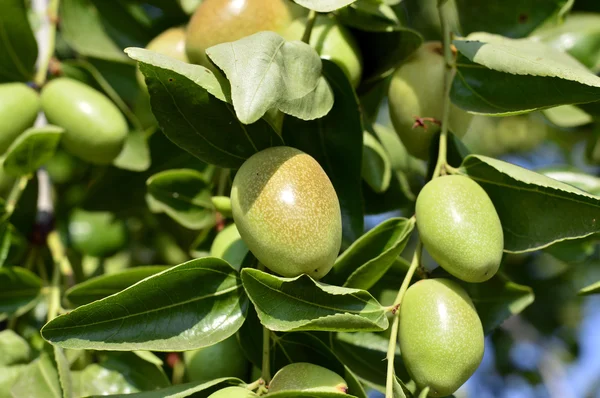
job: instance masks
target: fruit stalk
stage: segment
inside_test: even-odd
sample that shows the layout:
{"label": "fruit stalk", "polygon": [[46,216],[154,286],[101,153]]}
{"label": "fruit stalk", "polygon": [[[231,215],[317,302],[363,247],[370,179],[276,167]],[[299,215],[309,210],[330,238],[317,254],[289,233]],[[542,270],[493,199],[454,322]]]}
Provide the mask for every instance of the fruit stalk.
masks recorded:
{"label": "fruit stalk", "polygon": [[[262,358],[261,377],[267,387],[271,380],[270,365],[270,330],[263,326],[263,353]],[[258,269],[266,272],[266,268],[263,264],[259,262]]]}
{"label": "fruit stalk", "polygon": [[19,200],[29,181],[29,177],[25,176],[20,176],[15,182],[9,194],[5,205],[4,214],[2,218],[2,222],[8,220],[14,211]]}
{"label": "fruit stalk", "polygon": [[442,39],[444,58],[446,62],[446,70],[444,78],[444,86],[443,113],[439,144],[438,157],[432,178],[436,178],[444,173],[447,160],[447,140],[451,101],[450,100],[450,93],[453,79],[456,72],[456,67],[454,57],[451,46],[452,42],[452,36],[451,27],[449,22],[448,7],[444,7],[445,2],[440,1],[438,5],[438,9],[442,30]]}
{"label": "fruit stalk", "polygon": [[302,40],[305,43],[310,43],[310,39],[313,28],[314,27],[317,15],[316,11],[312,10],[310,10],[307,21],[306,27],[303,35]]}
{"label": "fruit stalk", "polygon": [[40,88],[45,83],[50,62],[54,52],[55,45],[56,27],[58,19],[59,0],[33,0],[32,7],[38,15],[43,16],[40,27],[36,33],[36,37],[38,44],[38,57],[37,70],[34,79],[35,84]]}
{"label": "fruit stalk", "polygon": [[395,351],[398,337],[400,306],[413,276],[421,261],[422,245],[421,241],[419,240],[415,249],[410,266],[405,277],[392,307],[392,309],[394,316],[388,345],[387,358],[388,365],[387,369],[386,390],[386,398],[394,398],[393,389],[395,373],[394,368]]}

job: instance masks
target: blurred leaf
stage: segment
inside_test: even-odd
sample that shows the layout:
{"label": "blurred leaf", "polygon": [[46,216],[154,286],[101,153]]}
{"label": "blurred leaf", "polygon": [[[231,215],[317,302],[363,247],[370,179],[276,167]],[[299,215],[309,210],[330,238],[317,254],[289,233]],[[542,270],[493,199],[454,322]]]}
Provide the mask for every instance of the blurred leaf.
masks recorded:
{"label": "blurred leaf", "polygon": [[10,329],[0,331],[0,368],[21,363],[25,363],[29,362],[31,354],[31,350],[27,342],[20,336]]}
{"label": "blurred leaf", "polygon": [[[501,115],[508,115],[561,105],[592,102],[600,100],[600,78],[594,75],[580,63],[568,55],[541,43],[526,39],[510,39],[486,33],[475,33],[466,38],[454,40],[454,44],[461,54],[457,61],[458,71],[453,83],[451,94],[452,102],[463,109],[474,112]],[[514,87],[519,87],[519,95],[515,95]]]}
{"label": "blurred leaf", "polygon": [[28,20],[27,14],[26,3],[22,0],[3,0],[1,5],[2,11],[0,15],[0,82],[20,81],[25,82],[32,80],[38,51],[37,44]]}
{"label": "blurred leaf", "polygon": [[415,224],[414,219],[396,218],[391,218],[384,221],[359,238],[343,253],[337,259],[332,270],[326,277],[326,281],[333,284],[338,284],[348,287],[362,289],[370,289],[386,273],[393,263],[394,259],[398,257],[406,245]]}
{"label": "blurred leaf", "polygon": [[63,391],[62,391],[57,370],[50,356],[46,353],[42,353],[39,358],[30,363],[23,371],[14,385],[12,386],[11,393],[13,397],[59,398],[63,398]]}
{"label": "blurred leaf", "polygon": [[0,398],[13,398],[13,395],[11,393],[11,389],[22,373],[29,366],[21,364],[22,365],[16,365],[5,367],[0,367]]}
{"label": "blurred leaf", "polygon": [[126,50],[127,54],[140,63],[140,70],[145,76],[151,99],[152,109],[165,135],[177,145],[205,162],[228,168],[238,168],[249,157],[260,150],[282,144],[281,139],[266,121],[260,120],[250,126],[241,124],[226,101],[229,96],[227,84],[223,86],[211,71],[201,66],[184,63],[147,50],[132,48]]}
{"label": "blurred leaf", "polygon": [[330,12],[339,9],[348,5],[356,1],[357,0],[293,0],[298,4],[306,8],[319,12]]}
{"label": "blurred leaf", "polygon": [[249,251],[248,247],[242,239],[235,224],[230,224],[218,233],[213,242],[210,248],[210,255],[215,257],[222,258],[238,270],[240,269],[243,261]]}
{"label": "blurred leaf", "polygon": [[365,132],[363,136],[363,147],[362,170],[361,174],[363,179],[371,188],[374,192],[379,193],[385,192],[388,189],[391,179],[392,172],[390,159],[388,157],[387,153],[377,139],[370,134]]}
{"label": "blurred leaf", "polygon": [[69,398],[73,397],[73,385],[70,368],[70,365],[66,357],[62,348],[55,346],[53,348],[54,359],[56,366],[57,373],[61,389],[63,393],[63,398]]}
{"label": "blurred leaf", "polygon": [[472,32],[479,32],[483,31],[498,34],[512,38],[527,37],[533,30],[551,18],[556,16],[569,2],[568,0],[511,0],[500,3],[492,2],[482,3],[476,0],[455,0],[459,15],[463,35],[467,35]]}
{"label": "blurred leaf", "polygon": [[600,293],[600,281],[585,287],[579,290],[578,294],[582,296],[598,294]]}
{"label": "blurred leaf", "polygon": [[[225,43],[208,48],[206,52],[209,57],[226,75],[231,84],[232,102],[238,119],[245,124],[251,124],[260,119],[269,109],[277,108],[286,113],[309,120],[324,116],[331,108],[333,101],[328,84],[321,79],[321,61],[316,51],[306,43],[295,41],[288,42],[276,33],[268,31],[263,31],[233,42]],[[315,90],[319,86],[313,99],[320,103],[318,99],[327,96],[329,100],[322,102],[320,107],[314,109],[314,113],[298,112],[299,108],[311,105],[303,101],[293,101],[303,98]]]}
{"label": "blurred leaf", "polygon": [[347,7],[339,10],[336,14],[338,19],[345,25],[354,28],[366,31],[389,31],[400,26],[400,22],[390,5],[375,2],[371,0],[357,0]]}
{"label": "blurred leaf", "polygon": [[33,174],[38,168],[42,166],[52,158],[58,146],[60,140],[65,130],[60,127],[47,125],[43,127],[36,127],[28,129],[22,134],[18,136],[8,149],[3,164],[3,169],[8,175],[17,176]]}
{"label": "blurred leaf", "polygon": [[66,291],[65,298],[70,302],[77,306],[84,305],[117,293],[146,278],[169,268],[165,266],[139,266],[112,274],[103,275],[87,280],[72,287]]}
{"label": "blurred leaf", "polygon": [[548,170],[539,170],[538,172],[550,178],[573,186],[582,190],[596,195],[600,195],[600,177],[598,177],[575,170],[570,170],[550,169]]}
{"label": "blurred leaf", "polygon": [[42,336],[51,343],[65,348],[107,350],[133,350],[174,351],[196,349],[214,344],[232,335],[243,323],[248,303],[235,270],[223,260],[209,257],[190,261],[174,267],[148,278],[114,295],[78,308],[47,323],[42,329]]}
{"label": "blurred leaf", "polygon": [[594,118],[578,107],[571,105],[563,105],[557,107],[549,108],[542,111],[545,117],[553,124],[562,128],[571,128],[581,126],[592,122]]}
{"label": "blurred leaf", "polygon": [[12,225],[7,222],[5,222],[0,225],[0,267],[4,266],[10,250],[13,236],[14,228]]}
{"label": "blurred leaf", "polygon": [[122,150],[118,156],[113,162],[114,166],[122,169],[140,172],[145,171],[149,168],[151,164],[150,151],[145,132],[141,131],[132,131],[127,136]]}
{"label": "blurred leaf", "polygon": [[333,392],[311,391],[289,390],[270,393],[270,397],[279,398],[342,398],[346,397],[351,398],[356,398],[356,396],[350,394]]}
{"label": "blurred leaf", "polygon": [[163,211],[180,224],[190,229],[199,230],[213,225],[215,221],[215,213],[211,198],[211,187],[203,174],[195,170],[187,169],[174,169],[161,172],[150,177],[147,181],[147,191],[152,200],[154,209]]}
{"label": "blurred leaf", "polygon": [[203,0],[178,0],[179,3],[184,12],[188,14],[193,14],[197,7],[201,4]]}
{"label": "blurred leaf", "polygon": [[14,315],[19,316],[28,311],[35,303],[41,294],[43,283],[41,279],[30,271],[21,267],[5,267],[0,268],[0,320],[3,320],[10,316]]}
{"label": "blurred leaf", "polygon": [[360,118],[359,105],[353,89],[344,72],[332,62],[323,59],[323,73],[334,91],[335,101],[333,108],[326,116],[318,120],[307,122],[291,117],[285,117],[283,128],[283,136],[286,143],[307,153],[317,160],[330,178],[337,194],[342,211],[343,240],[348,245],[363,233],[363,206],[361,196],[361,167],[363,130]]}
{"label": "blurred leaf", "polygon": [[185,397],[206,398],[213,393],[224,388],[231,386],[243,385],[243,381],[235,378],[222,378],[203,383],[198,382],[194,382],[176,385],[153,391],[148,391],[133,393],[134,394],[129,393],[110,395],[102,395],[102,397],[118,398],[181,398]]}
{"label": "blurred leaf", "polygon": [[255,269],[245,268],[241,274],[244,287],[255,307],[262,324],[269,329],[275,331],[298,331],[307,330],[330,331],[378,331],[385,330],[388,326],[388,321],[385,315],[385,310],[368,292],[361,290],[328,285],[315,281],[307,275],[302,275],[295,278],[283,278],[271,275]]}
{"label": "blurred leaf", "polygon": [[464,161],[459,172],[473,179],[482,186],[491,199],[500,218],[504,232],[504,251],[516,253],[537,250],[563,240],[584,237],[600,231],[600,197],[588,194],[573,187],[529,170],[499,160],[477,155],[469,155]]}
{"label": "blurred leaf", "polygon": [[163,360],[154,354],[150,351],[144,351],[138,350],[136,351],[131,351],[137,356],[145,361],[157,366],[162,367],[164,364]]}

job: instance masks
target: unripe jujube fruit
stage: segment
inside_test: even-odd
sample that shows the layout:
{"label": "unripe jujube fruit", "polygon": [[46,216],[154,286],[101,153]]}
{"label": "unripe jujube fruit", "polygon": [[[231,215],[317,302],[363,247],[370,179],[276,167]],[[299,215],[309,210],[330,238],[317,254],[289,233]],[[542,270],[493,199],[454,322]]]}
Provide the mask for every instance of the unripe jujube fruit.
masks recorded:
{"label": "unripe jujube fruit", "polygon": [[251,391],[245,388],[241,387],[228,387],[213,393],[207,398],[249,398],[258,397],[258,395]]}
{"label": "unripe jujube fruit", "polygon": [[288,147],[273,147],[262,151],[249,158],[238,171],[232,184],[231,197],[233,217],[241,236],[258,260],[271,270],[283,276],[290,277],[306,274],[318,279],[327,274],[333,265],[341,245],[341,213],[338,198],[329,178],[316,160],[302,151]]}
{"label": "unripe jujube fruit", "polygon": [[111,256],[124,247],[128,239],[128,235],[126,225],[122,220],[118,219],[110,212],[93,212],[80,209],[75,209],[71,215],[68,227],[70,239],[73,246],[76,250],[83,254],[95,257],[107,257]]}
{"label": "unripe jujube fruit", "polygon": [[42,107],[49,122],[65,129],[61,142],[64,148],[70,153],[88,162],[96,164],[109,164],[118,156],[123,146],[128,130],[128,126],[124,117],[117,107],[103,94],[92,88],[78,81],[68,78],[58,78],[45,85],[41,93]]}
{"label": "unripe jujube fruit", "polygon": [[[185,46],[186,32],[184,27],[174,27],[164,31],[153,39],[147,44],[146,49],[162,54],[183,62],[189,62],[185,50]],[[146,86],[143,74],[137,69],[136,76],[141,87],[146,87]]]}
{"label": "unripe jujube fruit", "polygon": [[417,282],[408,289],[402,302],[400,310],[399,342],[403,360],[409,373],[420,389],[430,386],[429,396],[442,397],[454,393],[475,371],[483,358],[484,348],[484,336],[481,322],[471,300],[465,290],[456,283],[447,279],[428,279]]}
{"label": "unripe jujube fruit", "polygon": [[206,55],[206,49],[218,44],[235,41],[262,31],[272,31],[282,34],[295,18],[306,13],[305,9],[297,5],[290,0],[204,0],[196,9],[187,27],[186,50],[190,62],[208,67],[212,66]]}
{"label": "unripe jujube fruit", "polygon": [[347,393],[348,387],[346,381],[336,373],[326,368],[309,363],[304,363],[300,362],[287,365],[280,369],[275,375],[269,385],[269,393],[273,393],[288,390],[314,392],[322,392]]}
{"label": "unripe jujube fruit", "polygon": [[0,85],[0,154],[4,153],[15,139],[28,128],[32,126],[40,109],[40,100],[37,92],[23,83],[6,83]]}
{"label": "unripe jujube fruit", "polygon": [[[330,60],[336,63],[344,72],[355,88],[360,82],[362,71],[362,57],[360,50],[356,41],[347,28],[340,24],[332,16],[319,15],[316,19],[311,35],[309,44],[313,47],[322,58]],[[286,31],[283,36],[288,40],[301,40],[305,30],[307,19],[302,18],[294,21]]]}
{"label": "unripe jujube fruit", "polygon": [[244,355],[235,336],[232,336],[214,345],[190,351],[184,352],[184,360],[186,367],[186,373],[189,381],[205,382],[222,377],[233,377],[245,379],[250,369],[249,364]]}
{"label": "unripe jujube fruit", "polygon": [[501,262],[504,243],[502,225],[492,202],[486,193],[476,182],[465,176],[453,175],[436,178],[427,183],[417,197],[416,212],[418,231],[424,246],[436,262],[452,275],[467,282],[482,282],[491,278],[497,271]]}
{"label": "unripe jujube fruit", "polygon": [[[433,137],[439,130],[439,124],[425,119],[423,120],[424,126],[415,126],[415,117],[426,118],[432,118],[441,123],[443,115],[444,87],[444,77],[446,70],[446,66],[442,51],[442,46],[440,42],[429,42],[422,45],[411,58],[396,71],[391,82],[388,93],[390,116],[395,129],[410,154],[425,160],[429,158],[429,148]],[[451,104],[450,107],[449,126],[451,132],[460,137],[465,134],[471,121],[472,115]]]}

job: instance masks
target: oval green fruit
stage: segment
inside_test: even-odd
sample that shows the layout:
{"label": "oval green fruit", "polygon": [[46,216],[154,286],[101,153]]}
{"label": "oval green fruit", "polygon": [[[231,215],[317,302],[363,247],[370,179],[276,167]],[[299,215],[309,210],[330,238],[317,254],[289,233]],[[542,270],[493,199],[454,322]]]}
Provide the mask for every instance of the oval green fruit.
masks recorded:
{"label": "oval green fruit", "polygon": [[282,34],[295,18],[306,13],[305,9],[288,0],[204,0],[196,9],[187,27],[186,50],[190,62],[208,67],[213,67],[205,53],[206,49],[215,45],[238,40],[261,31],[272,31]]}
{"label": "oval green fruit", "polygon": [[246,379],[250,370],[250,364],[246,359],[240,347],[235,335],[213,345],[195,350],[184,352],[184,362],[186,366],[186,374],[189,381],[206,382],[215,379],[225,377],[234,377],[242,379]]}
{"label": "oval green fruit", "polygon": [[[319,54],[322,58],[330,60],[336,63],[346,74],[354,87],[357,87],[360,82],[362,73],[362,57],[360,50],[356,41],[349,31],[342,25],[337,22],[335,18],[331,16],[319,15],[316,19],[315,24],[311,33],[310,44]],[[301,40],[306,27],[307,18],[301,18],[294,21],[283,35],[288,40]]]}
{"label": "oval green fruit", "polygon": [[486,193],[476,182],[465,176],[453,175],[436,178],[427,183],[417,197],[416,206],[417,227],[424,246],[438,264],[451,274],[467,282],[482,282],[491,278],[497,271],[501,262],[504,242],[501,222],[492,202]]}
{"label": "oval green fruit", "polygon": [[62,127],[66,130],[61,141],[64,148],[72,154],[88,162],[96,164],[109,164],[118,156],[123,146],[128,130],[127,122],[119,110],[105,95],[82,83],[69,78],[58,78],[45,85],[41,93],[42,107],[49,122]]}
{"label": "oval green fruit", "polygon": [[341,213],[338,198],[329,178],[316,160],[302,151],[288,147],[274,147],[262,151],[247,159],[237,173],[232,184],[231,196],[233,217],[240,234],[253,254],[269,269],[283,276],[290,277],[307,274],[316,279],[320,279],[329,272],[339,252],[341,244]]}
{"label": "oval green fruit", "polygon": [[218,391],[210,395],[208,398],[247,398],[258,397],[258,395],[251,391],[245,388],[241,387],[228,387]]}
{"label": "oval green fruit", "polygon": [[28,128],[32,126],[40,109],[40,100],[37,92],[23,83],[6,83],[0,85],[0,154],[4,153],[15,139]]}
{"label": "oval green fruit", "polygon": [[[392,123],[397,133],[410,154],[419,158],[427,160],[429,156],[429,149],[433,137],[439,130],[439,123],[442,119],[443,110],[445,62],[442,52],[442,46],[440,42],[426,42],[394,74],[388,91],[389,109]],[[470,114],[451,104],[449,122],[450,131],[461,138],[467,131],[472,118]],[[416,118],[421,118],[423,125],[416,124]]]}
{"label": "oval green fruit", "polygon": [[269,393],[274,393],[284,391],[329,392],[338,393],[347,393],[348,389],[346,381],[336,373],[326,368],[309,363],[292,363],[281,368],[275,375],[269,385]]}
{"label": "oval green fruit", "polygon": [[474,373],[483,358],[484,348],[484,336],[481,322],[471,300],[465,290],[455,282],[445,279],[430,279],[417,282],[407,290],[400,309],[399,341],[402,357],[409,373],[420,389],[430,387],[429,396],[440,397],[451,395]]}
{"label": "oval green fruit", "polygon": [[[183,62],[189,62],[185,50],[185,46],[186,32],[184,27],[174,27],[168,29],[157,36],[147,44],[146,49],[162,54]],[[141,87],[146,87],[144,76],[137,68],[136,76]]]}
{"label": "oval green fruit", "polygon": [[68,230],[72,246],[78,251],[83,254],[95,257],[108,257],[120,250],[126,245],[128,238],[127,229],[125,224],[122,220],[116,219],[112,213],[108,212],[92,212],[79,209],[73,211],[69,220]]}

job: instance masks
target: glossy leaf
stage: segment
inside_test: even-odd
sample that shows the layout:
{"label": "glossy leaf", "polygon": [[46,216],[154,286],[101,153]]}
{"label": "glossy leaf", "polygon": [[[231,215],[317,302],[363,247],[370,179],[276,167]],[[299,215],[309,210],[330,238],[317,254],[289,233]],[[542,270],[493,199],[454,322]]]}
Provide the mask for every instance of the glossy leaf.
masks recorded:
{"label": "glossy leaf", "polygon": [[142,131],[133,131],[128,134],[121,152],[113,162],[114,166],[122,169],[139,172],[146,171],[151,165],[150,151],[147,139],[146,133]]}
{"label": "glossy leaf", "polygon": [[213,393],[221,389],[231,386],[243,385],[243,381],[235,378],[231,378],[222,378],[203,383],[198,382],[194,382],[176,385],[153,391],[147,391],[128,394],[102,395],[102,397],[121,398],[182,398],[187,397],[202,398],[206,398]]}
{"label": "glossy leaf", "polygon": [[[269,109],[277,108],[284,112],[309,120],[324,116],[331,108],[333,102],[326,82],[320,81],[322,67],[319,54],[307,44],[299,41],[288,42],[276,33],[268,31],[263,31],[234,42],[224,43],[208,48],[206,52],[209,57],[226,75],[231,84],[232,102],[238,119],[245,124],[251,124],[260,119]],[[321,87],[314,96],[328,96],[329,100],[313,115],[295,111],[296,107],[304,108],[305,104],[294,101],[303,98],[316,89],[319,83]]]}
{"label": "glossy leaf", "polygon": [[63,393],[63,398],[71,398],[73,395],[73,385],[69,362],[68,361],[62,348],[55,346],[53,348],[53,356],[56,368],[60,386]]}
{"label": "glossy leaf", "polygon": [[102,275],[85,281],[74,286],[65,292],[65,296],[67,300],[77,306],[87,304],[101,299],[117,293],[146,278],[169,268],[165,266],[140,266],[115,273]]}
{"label": "glossy leaf", "polygon": [[39,358],[30,363],[23,371],[14,385],[12,386],[11,393],[13,397],[59,398],[63,398],[63,391],[62,391],[57,370],[50,356],[46,353],[42,353]]}
{"label": "glossy leaf", "polygon": [[579,290],[578,294],[582,296],[598,294],[600,293],[600,281],[585,287]]}
{"label": "glossy leaf", "polygon": [[195,349],[214,344],[232,335],[243,323],[248,303],[235,270],[223,260],[208,257],[187,262],[145,279],[119,293],[80,307],[51,321],[42,328],[42,336],[51,343],[65,348],[107,350],[131,350],[176,351]]}
{"label": "glossy leaf", "polygon": [[269,329],[275,331],[297,331],[306,330],[329,331],[378,331],[385,330],[388,326],[388,321],[385,315],[385,309],[366,291],[323,284],[316,281],[306,275],[302,275],[295,278],[285,278],[274,276],[258,270],[246,268],[242,270],[242,280],[247,293],[254,305],[262,324]]}
{"label": "glossy leaf", "polygon": [[153,202],[153,209],[163,211],[186,228],[197,230],[214,225],[215,220],[215,213],[211,198],[211,187],[203,174],[195,170],[187,169],[171,169],[154,175],[147,180],[147,190]]}
{"label": "glossy leaf", "polygon": [[[475,33],[464,39],[456,39],[454,43],[461,55],[457,60],[458,70],[452,86],[451,97],[454,104],[466,110],[479,113],[502,115],[514,114],[561,105],[593,102],[600,100],[600,79],[572,57],[544,44],[526,39],[510,39],[486,33]],[[519,87],[519,95],[514,95],[514,87]]]}
{"label": "glossy leaf", "polygon": [[385,274],[392,265],[394,261],[401,253],[406,245],[415,224],[414,219],[396,218],[390,218],[369,231],[352,244],[347,250],[338,257],[331,272],[326,278],[328,282],[354,288],[369,289]]}
{"label": "glossy leaf", "polygon": [[20,336],[10,329],[0,331],[0,368],[21,363],[25,363],[30,360],[31,350],[27,342]]}
{"label": "glossy leaf", "polygon": [[2,3],[2,13],[0,13],[0,51],[0,82],[5,82],[20,81],[25,82],[30,81],[33,77],[35,64],[37,56],[37,44],[28,20],[26,5],[24,1],[20,0],[4,0]]}
{"label": "glossy leaf", "polygon": [[349,5],[357,0],[293,0],[298,4],[306,8],[319,12],[330,12],[341,8]]}
{"label": "glossy leaf", "polygon": [[7,151],[3,164],[3,169],[8,175],[17,176],[33,174],[38,168],[42,166],[53,157],[62,136],[65,130],[60,127],[47,125],[49,126],[30,128],[16,138]]}
{"label": "glossy leaf", "polygon": [[500,218],[504,232],[504,249],[508,252],[524,252],[536,250],[564,240],[584,237],[600,231],[600,197],[592,195],[571,186],[509,163],[483,156],[469,155],[464,161],[460,169],[460,173],[468,176],[480,184],[490,197]]}
{"label": "glossy leaf", "polygon": [[188,64],[151,51],[135,48],[125,50],[129,56],[139,62],[140,70],[145,76],[153,112],[164,134],[178,146],[205,162],[228,168],[239,168],[246,159],[260,150],[281,144],[282,140],[266,121],[260,120],[250,125],[241,125],[229,103],[229,88],[226,83],[222,85],[211,71],[201,66]]}
{"label": "glossy leaf", "polygon": [[35,303],[40,296],[43,284],[41,279],[30,271],[21,267],[5,267],[0,268],[0,321],[8,317],[14,315],[19,316],[28,311]]}
{"label": "glossy leaf", "polygon": [[385,192],[388,188],[390,183],[392,174],[391,163],[386,151],[376,138],[370,134],[365,132],[363,136],[363,141],[362,176],[363,180],[369,185],[374,192],[379,193]]}
{"label": "glossy leaf", "polygon": [[285,118],[283,128],[283,136],[287,144],[308,153],[317,160],[324,169],[330,179],[336,191],[342,211],[343,240],[348,245],[363,233],[363,206],[361,196],[361,168],[363,129],[361,123],[359,105],[353,89],[344,72],[333,62],[323,60],[323,72],[334,92],[335,100],[332,110],[324,117],[318,120],[309,122],[290,117]]}

